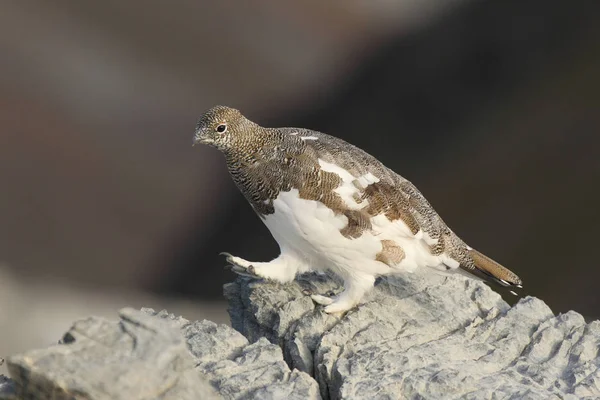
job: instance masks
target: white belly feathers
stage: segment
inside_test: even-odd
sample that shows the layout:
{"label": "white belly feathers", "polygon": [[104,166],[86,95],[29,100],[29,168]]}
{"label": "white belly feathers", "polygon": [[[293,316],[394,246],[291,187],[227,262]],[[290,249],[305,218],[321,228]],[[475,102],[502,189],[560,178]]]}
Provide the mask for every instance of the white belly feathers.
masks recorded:
{"label": "white belly feathers", "polygon": [[[342,270],[355,269],[366,273],[386,275],[394,272],[411,271],[423,266],[436,267],[443,263],[441,256],[432,255],[421,231],[415,236],[401,220],[391,221],[383,214],[371,217],[372,230],[363,232],[358,238],[347,238],[339,232],[349,223],[346,215],[336,214],[322,203],[314,200],[300,199],[298,189],[293,189],[287,192],[280,192],[273,204],[275,212],[266,216],[264,222],[283,251],[291,251],[314,264],[314,269],[331,269],[338,273]],[[370,173],[357,178],[338,166],[319,160],[322,169],[339,175],[343,182],[336,190],[350,210],[360,210],[368,204],[365,200],[358,204],[354,197],[360,193],[361,189],[380,180]],[[383,247],[382,240],[392,241],[402,249],[404,257],[400,263],[390,266],[376,260]]]}

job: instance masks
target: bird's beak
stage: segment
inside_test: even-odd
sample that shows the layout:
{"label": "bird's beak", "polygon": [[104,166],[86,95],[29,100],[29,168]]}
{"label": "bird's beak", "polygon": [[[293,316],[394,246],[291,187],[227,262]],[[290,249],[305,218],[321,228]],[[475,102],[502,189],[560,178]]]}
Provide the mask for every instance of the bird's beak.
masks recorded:
{"label": "bird's beak", "polygon": [[198,144],[214,145],[214,140],[208,137],[202,135],[202,132],[198,132],[194,135],[192,147]]}

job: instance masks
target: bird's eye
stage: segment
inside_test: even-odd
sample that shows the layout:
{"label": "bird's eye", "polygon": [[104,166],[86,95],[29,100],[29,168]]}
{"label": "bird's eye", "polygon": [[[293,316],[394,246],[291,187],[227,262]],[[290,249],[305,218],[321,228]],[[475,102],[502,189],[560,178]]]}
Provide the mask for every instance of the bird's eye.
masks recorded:
{"label": "bird's eye", "polygon": [[219,133],[223,133],[227,131],[227,125],[225,124],[220,124],[216,127],[216,131]]}

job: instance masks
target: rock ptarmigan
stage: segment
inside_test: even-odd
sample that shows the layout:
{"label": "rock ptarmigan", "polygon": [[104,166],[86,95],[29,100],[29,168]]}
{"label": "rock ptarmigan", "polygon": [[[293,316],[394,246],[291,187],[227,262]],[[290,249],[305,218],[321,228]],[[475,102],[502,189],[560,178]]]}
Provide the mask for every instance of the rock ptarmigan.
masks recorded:
{"label": "rock ptarmigan", "polygon": [[359,148],[333,136],[307,129],[289,128],[265,128],[247,119],[237,110],[222,106],[216,106],[207,111],[197,122],[193,144],[201,143],[215,147],[224,154],[228,169],[235,183],[268,228],[280,247],[280,256],[268,262],[253,262],[224,253],[235,272],[285,283],[293,280],[297,274],[309,271],[331,271],[344,280],[344,291],[334,298],[316,294],[311,297],[318,303],[326,306],[324,310],[329,313],[344,312],[354,307],[373,286],[377,277],[413,271],[423,266],[446,272],[456,272],[504,286],[521,288],[522,281],[517,275],[466,244],[448,227],[414,185]]}

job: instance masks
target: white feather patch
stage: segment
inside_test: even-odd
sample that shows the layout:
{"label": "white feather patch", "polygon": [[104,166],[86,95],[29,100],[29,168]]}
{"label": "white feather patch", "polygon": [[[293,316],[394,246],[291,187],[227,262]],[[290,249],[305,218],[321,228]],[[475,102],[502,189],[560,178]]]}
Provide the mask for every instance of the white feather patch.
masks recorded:
{"label": "white feather patch", "polygon": [[433,246],[437,244],[439,241],[439,239],[435,239],[431,238],[429,234],[427,232],[423,232],[423,236],[422,238],[429,246]]}
{"label": "white feather patch", "polygon": [[379,182],[380,180],[371,173],[370,172],[357,178],[353,181],[354,186],[358,185],[361,189],[365,189],[370,185]]}
{"label": "white feather patch", "polygon": [[[323,171],[334,173],[342,179],[342,184],[334,191],[340,195],[340,196],[349,209],[358,210],[363,208],[368,205],[368,201],[364,201],[359,203],[355,200],[355,196],[360,194],[362,190],[371,184],[379,181],[379,179],[370,172],[359,177],[354,177],[350,172],[339,166],[320,159],[318,161],[320,166]],[[355,182],[359,182],[360,187],[355,186]]]}
{"label": "white feather patch", "polygon": [[459,262],[447,256],[443,256],[442,259],[442,260],[444,264],[445,265],[451,269],[455,269],[459,268],[460,264]]}
{"label": "white feather patch", "polygon": [[281,192],[273,202],[275,212],[266,216],[264,222],[281,247],[292,249],[304,258],[313,261],[315,267],[331,269],[336,273],[365,270],[370,273],[377,274],[384,273],[385,269],[381,263],[375,261],[375,257],[382,247],[380,240],[375,240],[371,234],[364,235],[356,239],[348,239],[339,232],[349,223],[345,215],[337,215],[330,209],[320,202],[312,200],[300,199],[297,188],[287,192]]}
{"label": "white feather patch", "polygon": [[345,182],[350,182],[356,178],[343,168],[335,164],[327,162],[321,159],[318,159],[318,163],[323,171],[330,172],[337,174]]}
{"label": "white feather patch", "polygon": [[[293,189],[288,192],[281,192],[273,202],[275,213],[265,216],[265,223],[282,248],[291,249],[304,258],[311,260],[317,266],[345,276],[358,272],[376,275],[383,275],[403,271],[413,271],[420,267],[432,267],[436,269],[447,269],[442,265],[447,265],[451,268],[457,267],[458,263],[444,255],[438,256],[431,254],[430,246],[438,242],[421,230],[415,236],[405,223],[400,220],[391,221],[383,214],[371,217],[372,230],[363,232],[359,238],[348,238],[343,236],[340,231],[349,224],[346,216],[335,213],[319,201],[303,199],[299,198],[298,190]],[[368,205],[368,201],[363,201],[359,204],[353,199],[369,185],[380,181],[372,172],[356,177],[342,167],[319,159],[321,170],[337,174],[343,182],[335,189],[349,209],[359,210]],[[391,267],[376,260],[376,256],[382,249],[382,240],[391,240],[401,247],[405,255],[404,259],[397,265]]]}

